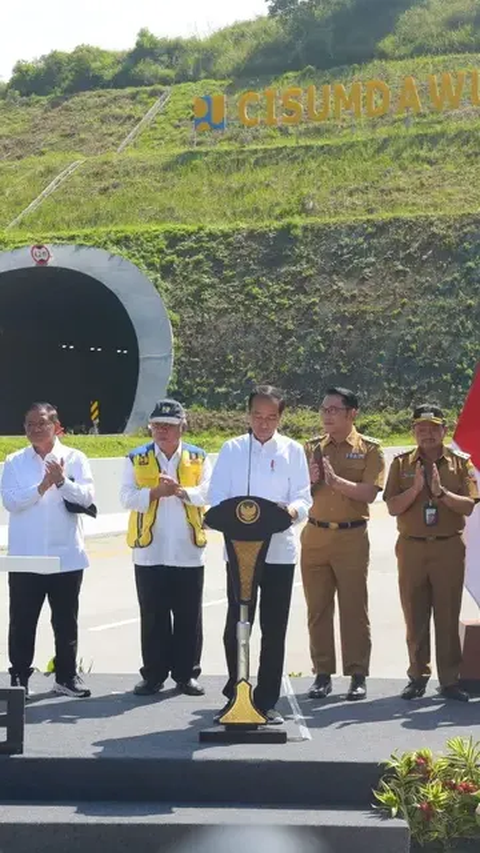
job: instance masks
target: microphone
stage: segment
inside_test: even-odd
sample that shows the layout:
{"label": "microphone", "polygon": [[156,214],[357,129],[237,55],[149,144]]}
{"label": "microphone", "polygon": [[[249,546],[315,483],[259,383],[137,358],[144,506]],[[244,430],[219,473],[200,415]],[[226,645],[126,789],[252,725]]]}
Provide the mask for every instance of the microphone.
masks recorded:
{"label": "microphone", "polygon": [[253,443],[253,430],[250,426],[248,430],[249,438],[249,457],[248,466],[247,489],[247,496],[250,496],[251,480],[252,455]]}

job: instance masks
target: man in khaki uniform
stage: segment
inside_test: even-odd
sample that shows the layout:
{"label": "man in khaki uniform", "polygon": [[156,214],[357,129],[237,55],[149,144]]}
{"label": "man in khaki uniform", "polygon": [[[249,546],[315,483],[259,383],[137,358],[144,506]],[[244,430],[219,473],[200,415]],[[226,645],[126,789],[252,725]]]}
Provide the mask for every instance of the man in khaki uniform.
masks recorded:
{"label": "man in khaki uniform", "polygon": [[369,507],[383,486],[385,464],[379,442],[359,434],[353,425],[359,405],[356,395],[347,389],[334,387],[327,390],[320,410],[325,433],[307,444],[306,449],[311,475],[313,503],[308,521],[302,533],[302,578],[307,605],[311,657],[316,678],[309,693],[310,698],[323,699],[332,692],[331,676],[336,670],[334,635],[334,610],[336,592],[338,596],[344,674],[352,678],[347,696],[348,700],[360,700],[366,697],[366,678],[369,673],[371,646],[367,585],[369,558],[369,542],[367,530]]}
{"label": "man in khaki uniform", "polygon": [[469,695],[461,690],[458,683],[461,655],[459,624],[465,565],[465,548],[462,537],[466,517],[471,514],[479,497],[474,468],[468,456],[443,445],[446,429],[443,412],[436,406],[424,403],[413,411],[413,427],[417,448],[396,457],[391,466],[384,495],[390,514],[397,517],[399,536],[396,547],[401,601],[405,619],[410,666],[408,672],[409,682],[401,696],[408,700],[423,696],[431,674],[430,655],[430,625],[432,613],[434,618],[437,665],[441,695],[449,699],[468,701]]}

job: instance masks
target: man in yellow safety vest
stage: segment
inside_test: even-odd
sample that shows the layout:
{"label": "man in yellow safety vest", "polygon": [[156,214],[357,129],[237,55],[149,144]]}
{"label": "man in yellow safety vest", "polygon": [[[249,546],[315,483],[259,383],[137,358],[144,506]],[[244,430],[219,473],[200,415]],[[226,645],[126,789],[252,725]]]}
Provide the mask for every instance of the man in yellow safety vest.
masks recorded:
{"label": "man in yellow safety vest", "polygon": [[198,681],[202,643],[202,603],[206,536],[203,526],[204,506],[211,476],[211,467],[205,450],[183,442],[182,435],[186,427],[186,411],[176,400],[166,399],[158,402],[149,419],[152,441],[132,451],[126,459],[121,490],[121,503],[130,513],[127,540],[133,550],[136,584],[141,617],[142,679],[134,689],[135,695],[153,695],[161,690],[170,674],[183,694],[197,696],[205,693]]}

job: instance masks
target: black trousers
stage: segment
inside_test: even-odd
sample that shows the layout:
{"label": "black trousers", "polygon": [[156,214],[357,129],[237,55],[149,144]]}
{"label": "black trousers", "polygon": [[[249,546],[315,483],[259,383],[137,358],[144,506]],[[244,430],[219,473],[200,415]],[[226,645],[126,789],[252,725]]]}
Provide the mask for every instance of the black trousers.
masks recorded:
{"label": "black trousers", "polygon": [[150,683],[164,682],[170,673],[176,683],[187,683],[192,677],[197,678],[201,671],[200,663],[203,643],[202,602],[204,578],[204,567],[135,566],[135,576],[141,619],[141,642],[143,665],[140,671],[143,678]]}
{"label": "black trousers", "polygon": [[9,573],[10,613],[9,642],[10,674],[27,677],[31,674],[35,648],[36,629],[43,604],[47,596],[51,611],[51,621],[55,642],[55,679],[60,682],[69,681],[76,673],[76,667],[78,643],[78,613],[79,595],[83,577],[83,571],[73,571],[56,574],[46,575],[31,573]]}
{"label": "black trousers", "polygon": [[[290,607],[295,565],[285,564],[266,564],[261,569],[256,596],[249,609],[249,621],[253,626],[258,595],[260,591],[260,623],[262,635],[257,684],[254,694],[254,700],[259,710],[266,711],[274,708],[280,696],[285,652],[285,639]],[[229,679],[223,691],[224,695],[229,699],[233,697],[234,685],[237,680],[237,644],[236,629],[239,618],[239,606],[236,601],[229,571],[227,565],[227,585],[228,609],[224,635],[224,643],[229,675]]]}

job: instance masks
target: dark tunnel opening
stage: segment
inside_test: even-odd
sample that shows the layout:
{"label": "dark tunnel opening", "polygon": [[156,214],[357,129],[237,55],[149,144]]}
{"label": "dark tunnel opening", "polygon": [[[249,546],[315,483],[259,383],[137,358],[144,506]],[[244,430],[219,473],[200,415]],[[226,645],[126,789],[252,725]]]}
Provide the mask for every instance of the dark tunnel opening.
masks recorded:
{"label": "dark tunnel opening", "polygon": [[100,404],[100,433],[116,433],[124,430],[132,408],[137,387],[139,366],[138,344],[134,328],[126,310],[116,295],[100,282],[80,272],[58,267],[34,267],[2,272],[0,278],[0,435],[22,434],[24,414],[30,402],[45,400],[57,406],[63,427],[74,432],[88,431],[92,425],[90,419],[90,402],[97,399]]}

